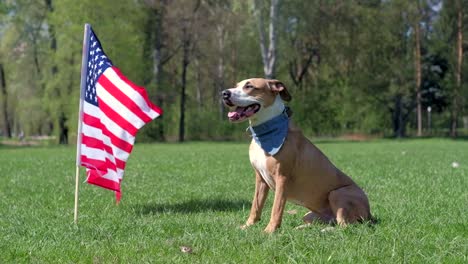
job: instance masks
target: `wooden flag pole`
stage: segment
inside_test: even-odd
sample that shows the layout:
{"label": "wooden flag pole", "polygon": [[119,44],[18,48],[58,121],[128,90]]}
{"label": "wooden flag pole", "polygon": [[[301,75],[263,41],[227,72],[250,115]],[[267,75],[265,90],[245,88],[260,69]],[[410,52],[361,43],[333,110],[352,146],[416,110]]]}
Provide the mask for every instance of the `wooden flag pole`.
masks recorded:
{"label": "wooden flag pole", "polygon": [[78,216],[78,197],[79,179],[79,167],[81,167],[77,165],[76,168],[75,186],[75,197],[74,214],[74,222],[75,226],[77,224]]}
{"label": "wooden flag pole", "polygon": [[78,217],[78,201],[79,179],[79,172],[81,152],[81,140],[82,122],[83,108],[84,92],[83,92],[86,87],[86,82],[88,54],[89,48],[90,28],[90,24],[85,24],[84,29],[83,48],[82,52],[81,79],[80,92],[79,115],[78,120],[77,143],[76,170],[75,183],[75,194],[74,217],[74,222],[76,226]]}

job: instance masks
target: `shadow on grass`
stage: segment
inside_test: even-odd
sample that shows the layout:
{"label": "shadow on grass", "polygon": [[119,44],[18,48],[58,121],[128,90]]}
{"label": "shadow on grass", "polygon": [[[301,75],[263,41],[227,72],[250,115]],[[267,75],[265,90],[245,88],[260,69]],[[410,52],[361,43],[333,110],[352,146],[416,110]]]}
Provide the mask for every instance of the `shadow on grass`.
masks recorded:
{"label": "shadow on grass", "polygon": [[192,199],[194,200],[184,201],[179,203],[159,204],[155,203],[149,204],[138,204],[133,206],[136,213],[140,215],[154,214],[165,213],[179,213],[186,214],[202,212],[211,211],[217,211],[230,212],[237,211],[245,209],[250,209],[250,202],[246,200],[237,200],[215,199],[210,199],[198,200]]}

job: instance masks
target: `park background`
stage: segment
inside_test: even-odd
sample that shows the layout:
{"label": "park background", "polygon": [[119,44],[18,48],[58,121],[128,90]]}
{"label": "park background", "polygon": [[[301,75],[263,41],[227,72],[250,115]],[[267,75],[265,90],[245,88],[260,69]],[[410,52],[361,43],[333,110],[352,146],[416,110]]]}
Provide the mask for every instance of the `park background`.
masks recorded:
{"label": "park background", "polygon": [[[468,193],[467,86],[468,0],[269,0],[173,0],[0,0],[0,263],[363,263],[468,263]],[[252,76],[276,78],[285,83],[294,99],[289,103],[294,113],[292,118],[337,167],[353,178],[368,195],[376,224],[354,225],[341,229],[318,223],[296,231],[308,209],[287,202],[281,228],[272,236],[261,233],[269,221],[273,195],[267,199],[261,222],[246,231],[238,229],[247,219],[256,180],[248,156],[249,137],[245,133],[246,124],[229,124],[226,110],[219,100],[220,91]],[[164,109],[165,114],[147,125],[139,133],[122,182],[122,201],[116,206],[113,192],[86,184],[83,168],[80,177],[78,222],[74,223],[75,160],[82,43],[84,23],[90,23],[111,60],[132,81],[147,88],[152,101]]]}
{"label": "park background", "polygon": [[138,141],[234,140],[245,139],[244,126],[229,124],[226,110],[219,98],[220,91],[234,86],[240,80],[252,77],[276,78],[284,82],[292,95],[293,120],[311,137],[343,137],[353,139],[382,137],[463,136],[468,134],[467,91],[468,81],[466,51],[468,47],[468,2],[464,0],[383,1],[379,0],[311,0],[239,1],[217,0],[170,1],[160,0],[43,0],[39,1],[7,0],[0,2],[0,135],[4,138],[48,139],[48,143],[74,144],[76,138],[80,81],[81,55],[84,23],[90,23],[111,60],[128,77],[137,84],[146,87],[152,101],[164,109],[164,116],[146,126],[138,135]]}

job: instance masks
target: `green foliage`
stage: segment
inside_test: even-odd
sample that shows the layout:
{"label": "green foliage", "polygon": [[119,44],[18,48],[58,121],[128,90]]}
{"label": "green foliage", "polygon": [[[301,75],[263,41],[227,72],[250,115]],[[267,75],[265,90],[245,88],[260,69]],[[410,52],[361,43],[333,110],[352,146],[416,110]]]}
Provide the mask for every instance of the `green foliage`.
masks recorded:
{"label": "green foliage", "polygon": [[[281,227],[273,236],[261,233],[268,223],[272,204],[272,192],[268,197],[262,220],[248,230],[239,229],[248,216],[254,187],[254,175],[248,160],[248,143],[137,144],[127,166],[122,186],[123,194],[121,203],[117,206],[112,192],[83,183],[85,176],[82,170],[80,181],[78,226],[73,225],[74,173],[75,149],[62,147],[12,148],[0,147],[0,171],[4,172],[0,186],[0,263],[275,263],[322,263],[326,262],[351,263],[466,263],[468,246],[466,225],[468,199],[466,192],[468,173],[468,141],[430,140],[378,141],[365,143],[339,142],[317,144],[338,167],[350,175],[368,193],[372,212],[379,222],[374,225],[354,225],[344,229],[337,228],[327,232],[321,232],[327,225],[316,224],[307,229],[295,230],[307,210],[288,202]],[[192,247],[193,254],[181,253],[181,246]],[[450,166],[454,161],[461,165],[457,168]]]}
{"label": "green foliage", "polygon": [[[106,52],[116,66],[136,84],[146,86],[151,100],[165,109],[165,117],[149,124],[139,135],[142,141],[174,140],[178,138],[180,119],[181,81],[183,56],[182,45],[189,37],[187,86],[186,127],[188,139],[233,139],[238,137],[234,131],[238,126],[226,123],[225,110],[219,104],[219,93],[242,79],[264,75],[256,22],[250,0],[234,1],[202,1],[122,0],[84,1],[61,0],[41,1],[10,0],[0,3],[0,60],[6,69],[9,116],[15,133],[59,135],[62,119],[72,139],[76,137],[83,25],[89,22],[99,37]],[[338,135],[348,133],[374,133],[392,136],[397,118],[405,119],[403,126],[411,133],[415,126],[415,95],[414,26],[418,21],[422,29],[423,81],[431,80],[433,87],[423,87],[428,91],[436,86],[447,102],[452,102],[454,97],[456,29],[456,6],[444,1],[439,5],[437,1],[318,1],[281,0],[278,22],[278,61],[276,77],[284,82],[293,95],[292,108],[295,121],[310,135]],[[443,130],[450,124],[449,105],[443,108],[432,124],[434,129]],[[447,62],[447,72],[438,79],[430,75],[434,59]],[[462,83],[460,122],[466,113],[466,103],[468,75],[464,74]],[[466,0],[460,0],[465,15],[464,34],[468,35]],[[463,70],[468,66],[468,61],[465,55]],[[423,98],[426,106],[433,99]],[[188,26],[188,31],[183,35],[184,26]],[[263,10],[267,16],[268,3]],[[424,119],[423,127],[429,126]]]}

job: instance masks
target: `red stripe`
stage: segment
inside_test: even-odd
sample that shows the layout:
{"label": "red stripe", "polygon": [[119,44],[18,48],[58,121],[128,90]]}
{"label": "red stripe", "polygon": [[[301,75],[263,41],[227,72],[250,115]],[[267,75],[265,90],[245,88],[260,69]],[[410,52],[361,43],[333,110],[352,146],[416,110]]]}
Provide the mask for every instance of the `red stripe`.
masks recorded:
{"label": "red stripe", "polygon": [[116,164],[107,158],[105,158],[105,161],[88,158],[85,154],[81,154],[81,164],[89,169],[98,170],[102,173],[102,176],[106,174],[107,174],[108,170],[110,169],[114,171],[118,171],[117,170]]}
{"label": "red stripe", "polygon": [[[110,94],[119,101],[127,108],[137,116],[145,123],[147,123],[151,121],[152,120],[146,113],[142,111],[141,107],[130,98],[124,93],[113,83],[104,75],[101,75],[101,76],[98,81],[99,84]],[[124,82],[128,83],[127,81],[123,80]]]}
{"label": "red stripe", "polygon": [[115,191],[119,193],[120,193],[120,181],[119,183],[102,177],[97,171],[93,170],[87,170],[87,173],[88,177],[87,181],[89,184],[93,184],[101,187]]}
{"label": "red stripe", "polygon": [[106,128],[98,118],[92,116],[85,113],[83,113],[83,123],[101,130],[104,135],[109,137],[111,141],[112,144],[125,151],[130,154],[133,148],[133,145],[124,140],[123,140],[116,136]]}
{"label": "red stripe", "polygon": [[82,134],[82,144],[83,144],[89,147],[98,149],[103,150],[112,155],[113,155],[113,151],[111,146],[106,145],[102,140],[92,137],[90,137],[84,134]]}
{"label": "red stripe", "polygon": [[82,135],[82,144],[83,144],[89,147],[98,149],[103,150],[104,150],[111,155],[114,156],[115,162],[115,166],[119,169],[124,170],[127,162],[116,157],[113,153],[112,147],[108,145],[106,145],[103,141],[96,138],[90,137],[83,134]]}
{"label": "red stripe", "polygon": [[116,72],[119,77],[131,87],[143,97],[149,107],[160,115],[164,114],[163,113],[163,110],[157,106],[152,103],[149,99],[149,97],[145,89],[146,88],[141,87],[136,85],[132,82],[125,76],[123,75],[117,67],[113,66],[112,65],[112,69]]}
{"label": "red stripe", "polygon": [[98,96],[99,103],[99,107],[106,116],[108,117],[118,125],[124,130],[131,134],[133,136],[137,135],[138,130],[137,128],[120,115],[111,107],[109,106]]}
{"label": "red stripe", "polygon": [[121,160],[117,158],[115,158],[116,163],[116,167],[119,169],[124,170],[126,165],[126,161]]}

